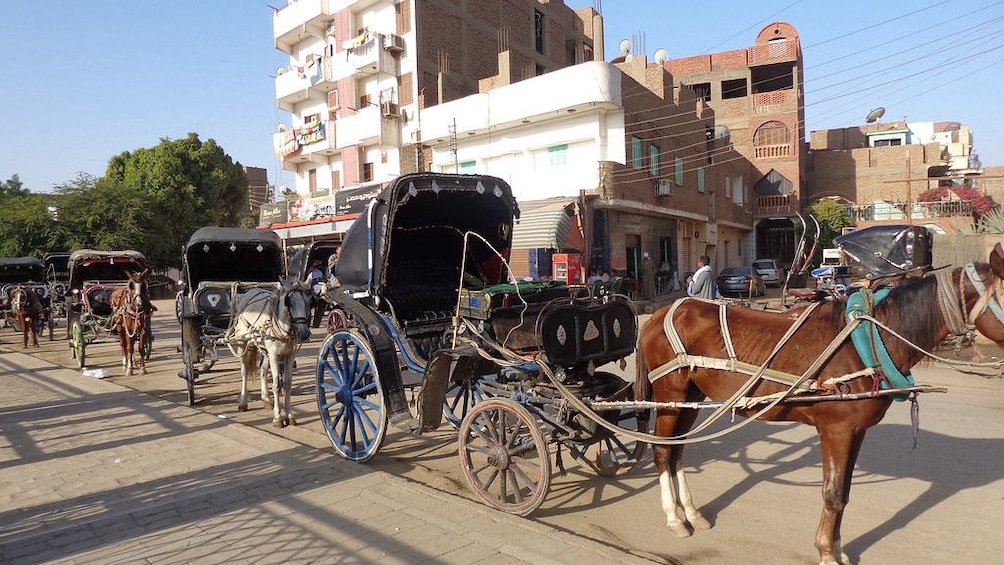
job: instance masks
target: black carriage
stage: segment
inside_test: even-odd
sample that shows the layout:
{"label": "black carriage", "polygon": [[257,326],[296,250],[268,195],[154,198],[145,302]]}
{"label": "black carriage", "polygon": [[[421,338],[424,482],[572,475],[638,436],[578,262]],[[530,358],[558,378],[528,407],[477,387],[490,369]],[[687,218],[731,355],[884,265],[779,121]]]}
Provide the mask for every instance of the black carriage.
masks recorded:
{"label": "black carriage", "polygon": [[11,300],[14,288],[20,286],[26,286],[36,293],[43,301],[48,302],[49,294],[45,283],[43,266],[41,260],[35,257],[18,257],[14,258],[0,258],[0,316],[2,316],[3,325],[13,327],[17,332],[21,331],[16,317],[11,314]]}
{"label": "black carriage", "polygon": [[[319,350],[315,376],[320,418],[335,448],[344,458],[365,462],[378,452],[389,422],[406,431],[420,433],[438,428],[444,419],[459,431],[462,465],[471,488],[487,504],[511,513],[529,514],[544,500],[550,481],[550,445],[563,446],[602,475],[633,467],[645,447],[640,442],[621,442],[615,434],[566,406],[566,396],[615,402],[626,398],[631,385],[601,366],[632,354],[638,330],[633,304],[622,295],[593,296],[587,286],[515,281],[507,264],[514,220],[520,213],[507,183],[491,176],[420,173],[401,177],[390,183],[348,230],[333,274],[340,286],[325,293],[332,306],[329,334]],[[638,412],[615,410],[602,417],[609,423],[638,428]],[[411,388],[418,390],[417,414],[412,414],[404,392]]]}
{"label": "black carriage", "polygon": [[[319,240],[310,242],[295,250],[290,256],[288,266],[289,277],[302,281],[306,280],[314,265],[319,266],[322,274],[320,281],[321,286],[327,282],[330,276],[329,267],[332,257],[336,257],[342,242],[327,240]],[[317,295],[312,306],[313,311],[311,324],[314,328],[319,327],[328,303]]]}
{"label": "black carriage", "polygon": [[41,260],[44,271],[44,278],[51,307],[50,314],[53,319],[66,317],[66,294],[69,288],[69,266],[70,252],[49,252],[44,254]]}
{"label": "black carriage", "polygon": [[208,371],[219,358],[219,349],[230,326],[233,302],[238,294],[257,287],[277,288],[285,272],[281,239],[271,230],[209,226],[198,229],[187,242],[183,255],[182,288],[178,301],[178,313],[182,326],[181,347],[184,365],[180,375],[186,380],[189,404],[195,404],[195,384],[201,372]]}
{"label": "black carriage", "polygon": [[[69,273],[65,298],[65,307],[67,319],[67,337],[70,341],[70,347],[80,369],[86,366],[86,346],[107,335],[112,331],[114,323],[114,311],[110,300],[115,290],[127,287],[130,281],[128,273],[145,271],[149,264],[141,252],[133,250],[116,250],[110,251],[82,249],[73,252],[68,256]],[[147,349],[141,353],[148,358],[152,340],[152,334],[146,342]]]}

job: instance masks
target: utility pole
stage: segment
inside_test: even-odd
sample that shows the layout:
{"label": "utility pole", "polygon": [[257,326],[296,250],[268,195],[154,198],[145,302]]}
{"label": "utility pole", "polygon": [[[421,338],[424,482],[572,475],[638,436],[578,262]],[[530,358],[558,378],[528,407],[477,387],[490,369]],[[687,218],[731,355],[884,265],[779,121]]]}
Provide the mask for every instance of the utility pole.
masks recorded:
{"label": "utility pole", "polygon": [[906,146],[906,164],[906,204],[908,221],[908,225],[913,225],[912,193],[911,172],[911,161],[909,145]]}

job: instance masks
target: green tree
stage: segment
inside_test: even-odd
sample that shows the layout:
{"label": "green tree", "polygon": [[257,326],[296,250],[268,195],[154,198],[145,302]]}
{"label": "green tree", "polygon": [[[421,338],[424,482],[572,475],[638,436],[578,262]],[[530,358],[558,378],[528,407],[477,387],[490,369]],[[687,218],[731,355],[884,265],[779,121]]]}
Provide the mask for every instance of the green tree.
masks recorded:
{"label": "green tree", "polygon": [[27,256],[41,257],[44,253],[52,249],[59,241],[58,233],[59,229],[49,208],[49,201],[44,195],[27,193],[13,196],[5,194],[0,200],[0,256],[12,257]]}
{"label": "green tree", "polygon": [[841,234],[844,227],[854,226],[853,220],[840,203],[834,200],[827,198],[818,201],[809,208],[809,213],[819,222],[821,232],[818,237],[818,243],[816,255],[808,260],[816,265],[821,261],[822,249],[833,247],[833,239]]}
{"label": "green tree", "polygon": [[162,139],[157,146],[122,153],[110,159],[104,181],[122,190],[126,187],[137,190],[146,197],[145,208],[157,211],[149,216],[147,228],[149,235],[144,252],[155,267],[181,267],[180,251],[190,234],[200,227],[208,225],[238,226],[248,213],[248,182],[242,169],[211,139],[203,143],[195,133],[190,133],[186,138],[177,140]]}
{"label": "green tree", "polygon": [[105,178],[95,179],[87,175],[80,175],[73,181],[57,186],[57,236],[65,242],[62,246],[54,247],[72,250],[84,248],[107,250],[119,250],[130,249],[140,251],[149,257],[148,250],[151,246],[151,239],[161,236],[148,230],[156,211],[151,208],[146,194],[138,188],[123,185]]}
{"label": "green tree", "polygon": [[0,200],[9,196],[25,196],[31,193],[30,191],[24,187],[22,182],[17,174],[13,174],[11,178],[4,182],[0,183]]}

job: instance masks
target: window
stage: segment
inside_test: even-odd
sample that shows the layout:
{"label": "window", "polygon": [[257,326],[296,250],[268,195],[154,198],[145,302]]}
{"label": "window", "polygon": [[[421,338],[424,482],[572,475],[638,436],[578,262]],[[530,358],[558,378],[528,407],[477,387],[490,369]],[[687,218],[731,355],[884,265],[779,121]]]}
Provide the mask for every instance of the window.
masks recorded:
{"label": "window", "polygon": [[682,187],[684,180],[683,159],[677,156],[674,163],[675,167],[675,184]]}
{"label": "window", "polygon": [[790,136],[788,128],[783,123],[776,121],[771,121],[765,123],[758,128],[754,135],[753,146],[787,145],[790,144]]}
{"label": "window", "polygon": [[880,139],[873,142],[873,147],[879,147],[898,146],[902,145],[902,140],[897,138],[898,139]]}
{"label": "window", "polygon": [[372,104],[371,97],[369,94],[362,94],[359,99],[359,108],[361,109]]}
{"label": "window", "polygon": [[722,81],[722,99],[730,99],[739,98],[747,96],[747,81],[745,77],[740,79],[735,79]]}
{"label": "window", "polygon": [[548,148],[549,163],[551,167],[562,167],[567,165],[567,153],[568,147],[566,143],[561,145],[553,146]]}
{"label": "window", "polygon": [[336,192],[341,189],[341,184],[340,171],[334,169],[331,173],[332,190]]}
{"label": "window", "polygon": [[537,53],[544,54],[544,26],[545,28],[544,14],[538,10],[534,10],[534,35],[535,49]]}
{"label": "window", "polygon": [[462,174],[474,174],[476,171],[476,161],[472,160],[459,163],[459,172]]}
{"label": "window", "polygon": [[724,179],[725,193],[725,199],[731,199],[732,187],[730,182],[730,178],[727,174]]}
{"label": "window", "polygon": [[631,164],[634,169],[639,170],[643,168],[642,140],[639,137],[631,136]]}
{"label": "window", "polygon": [[362,181],[365,182],[374,180],[374,164],[370,162],[362,164]]}
{"label": "window", "polygon": [[660,172],[659,147],[652,143],[649,147],[649,172],[652,177],[658,177]]}
{"label": "window", "polygon": [[703,167],[697,168],[697,185],[698,191],[702,193],[705,192],[705,171]]}
{"label": "window", "polygon": [[692,89],[695,95],[698,100],[707,101],[711,99],[711,83],[700,83],[698,84],[691,85],[691,89]]}
{"label": "window", "polygon": [[317,190],[317,169],[310,169],[308,172],[308,189],[311,194],[315,193]]}

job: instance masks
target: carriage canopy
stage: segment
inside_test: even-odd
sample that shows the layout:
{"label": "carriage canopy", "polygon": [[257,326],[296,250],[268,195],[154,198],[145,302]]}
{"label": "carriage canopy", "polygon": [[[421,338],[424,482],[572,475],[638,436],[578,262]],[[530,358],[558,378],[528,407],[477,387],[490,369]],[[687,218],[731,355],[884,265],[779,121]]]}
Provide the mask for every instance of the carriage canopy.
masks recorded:
{"label": "carriage canopy", "polygon": [[0,284],[31,282],[44,282],[44,270],[41,260],[35,257],[19,257],[15,258],[0,258]]}
{"label": "carriage canopy", "polygon": [[190,237],[185,249],[183,277],[190,290],[198,288],[199,284],[206,281],[233,282],[278,282],[285,273],[281,238],[273,231],[245,228],[207,226],[199,229]]}
{"label": "carriage canopy", "polygon": [[146,258],[141,252],[133,250],[124,250],[106,251],[86,249],[81,249],[71,253],[68,259],[69,267],[69,284],[71,289],[82,289],[84,281],[129,281],[128,272],[137,272],[142,271],[148,267]]}
{"label": "carriage canopy", "polygon": [[50,252],[43,255],[42,262],[46,278],[51,281],[67,281],[69,278],[69,264],[70,252]]}
{"label": "carriage canopy", "polygon": [[464,258],[464,234],[471,231],[478,236],[469,239],[464,277],[466,287],[493,285],[506,280],[502,262],[484,241],[508,259],[514,218],[518,218],[519,210],[508,184],[502,179],[485,175],[464,175],[429,173],[417,173],[402,176],[389,183],[346,233],[334,274],[345,289],[351,292],[368,292],[382,296],[403,307],[414,297],[422,295],[426,308],[431,306],[426,298],[434,297],[447,308],[452,308],[461,279],[460,269]]}

